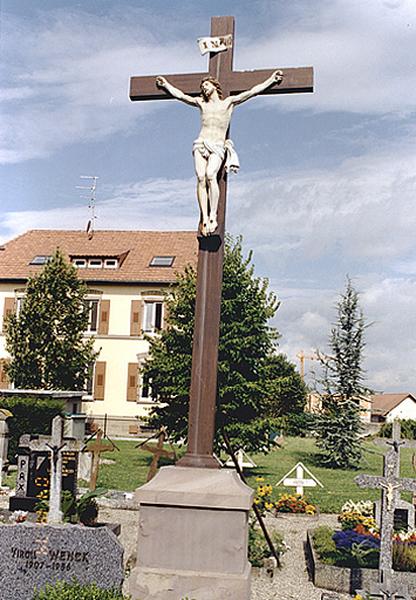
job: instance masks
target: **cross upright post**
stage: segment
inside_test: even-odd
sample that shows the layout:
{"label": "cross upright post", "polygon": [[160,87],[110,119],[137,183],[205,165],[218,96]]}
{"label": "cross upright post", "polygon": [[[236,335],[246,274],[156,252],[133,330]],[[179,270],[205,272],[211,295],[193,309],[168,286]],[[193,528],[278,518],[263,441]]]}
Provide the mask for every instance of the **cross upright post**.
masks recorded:
{"label": "cross upright post", "polygon": [[[219,333],[224,250],[225,215],[226,208],[227,176],[223,164],[218,173],[219,195],[217,214],[218,225],[213,236],[198,235],[199,248],[197,274],[197,288],[193,344],[187,452],[183,458],[178,461],[179,466],[219,468],[218,462],[213,455],[213,444],[215,429],[215,416],[217,396],[217,376]],[[272,75],[275,70],[269,69],[237,72],[233,70],[234,30],[234,17],[228,16],[211,18],[211,37],[232,36],[232,43],[224,51],[209,54],[209,72],[174,75],[167,75],[171,84],[178,87],[189,96],[194,97],[200,94],[201,79],[209,75],[214,77],[220,82],[224,98],[240,93],[259,84]],[[258,93],[263,94],[276,94],[313,91],[313,69],[310,67],[282,69],[283,80],[270,86]],[[130,100],[136,101],[168,99],[173,97],[157,86],[155,76],[131,77]]]}
{"label": "cross upright post", "polygon": [[66,445],[63,441],[63,421],[62,417],[58,415],[52,420],[52,433],[51,444],[46,444],[49,448],[51,452],[50,492],[48,518],[47,519],[49,524],[58,524],[62,522],[62,512],[60,506],[61,502],[62,482],[62,450]]}

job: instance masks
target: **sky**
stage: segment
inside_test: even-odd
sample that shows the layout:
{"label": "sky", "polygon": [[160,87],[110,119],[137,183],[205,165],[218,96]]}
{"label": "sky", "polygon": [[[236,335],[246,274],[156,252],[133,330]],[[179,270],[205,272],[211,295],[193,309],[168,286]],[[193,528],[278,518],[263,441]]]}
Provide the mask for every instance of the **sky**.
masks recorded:
{"label": "sky", "polygon": [[[236,18],[235,70],[314,66],[315,93],[255,98],[235,110],[230,131],[241,161],[241,171],[229,179],[227,230],[234,235],[242,235],[245,251],[252,250],[257,275],[267,277],[281,304],[272,323],[281,332],[280,347],[296,365],[299,351],[312,356],[316,349],[326,352],[330,331],[336,318],[335,306],[349,276],[360,295],[360,303],[366,319],[365,383],[375,391],[416,393],[416,308],[415,206],[416,202],[416,3],[412,0],[210,0],[36,0],[0,0],[2,67],[0,93],[0,244],[31,228],[84,229],[91,214],[79,188],[81,175],[97,176],[95,229],[196,229],[198,215],[191,148],[199,127],[198,110],[178,102],[131,102],[128,96],[130,76],[206,71],[208,58],[198,53],[197,38],[209,35],[211,15],[232,15]],[[306,360],[306,378],[310,380],[315,361]]]}

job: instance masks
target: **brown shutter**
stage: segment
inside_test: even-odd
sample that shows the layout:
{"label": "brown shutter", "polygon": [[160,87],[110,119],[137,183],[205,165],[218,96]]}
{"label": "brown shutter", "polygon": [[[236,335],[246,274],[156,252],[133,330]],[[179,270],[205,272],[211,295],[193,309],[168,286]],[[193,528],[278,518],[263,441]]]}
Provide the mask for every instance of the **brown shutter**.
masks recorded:
{"label": "brown shutter", "polygon": [[6,364],[10,361],[2,359],[4,360],[0,360],[0,389],[9,389],[10,387],[10,382],[6,374],[6,368],[5,370]]}
{"label": "brown shutter", "polygon": [[128,363],[127,388],[127,401],[137,402],[138,394],[138,385],[137,387],[138,379],[138,371],[139,367],[138,363]]}
{"label": "brown shutter", "polygon": [[131,309],[130,332],[130,336],[137,336],[141,335],[142,331],[143,306],[143,302],[139,300],[131,300]]}
{"label": "brown shutter", "polygon": [[94,400],[104,400],[105,384],[106,362],[100,361],[95,362],[94,381]]}
{"label": "brown shutter", "polygon": [[6,297],[4,300],[3,321],[3,329],[4,331],[4,326],[6,319],[12,315],[15,311],[15,298],[13,297]]}
{"label": "brown shutter", "polygon": [[110,302],[110,300],[101,300],[100,305],[99,323],[98,328],[98,335],[108,335],[109,329]]}

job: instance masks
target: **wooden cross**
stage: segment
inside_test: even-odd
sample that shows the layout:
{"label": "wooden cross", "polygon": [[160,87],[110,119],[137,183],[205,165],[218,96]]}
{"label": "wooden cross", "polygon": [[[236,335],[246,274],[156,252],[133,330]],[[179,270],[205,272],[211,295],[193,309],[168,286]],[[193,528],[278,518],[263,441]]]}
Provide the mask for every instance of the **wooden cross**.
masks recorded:
{"label": "wooden cross", "polygon": [[393,436],[391,440],[379,441],[390,446],[384,458],[383,476],[358,475],[354,481],[362,488],[382,489],[381,511],[380,544],[379,583],[370,589],[370,597],[388,600],[410,599],[408,591],[399,585],[395,585],[393,579],[394,574],[392,560],[394,524],[394,511],[397,503],[400,498],[400,491],[407,491],[416,492],[416,479],[400,478],[400,447],[408,444],[400,438],[400,423],[396,420],[393,424]]}
{"label": "wooden cross", "polygon": [[85,451],[91,453],[92,457],[91,473],[89,486],[89,490],[94,491],[96,488],[99,471],[100,457],[101,453],[114,451],[115,447],[111,442],[110,445],[102,442],[103,436],[103,431],[100,429],[98,429],[95,441],[86,445]]}
{"label": "wooden cross", "polygon": [[[218,207],[218,226],[216,234],[208,237],[198,236],[199,246],[197,276],[197,287],[190,396],[187,453],[177,464],[181,466],[219,468],[218,462],[213,455],[213,444],[215,429],[215,414],[217,394],[217,371],[221,297],[224,251],[225,214],[227,183],[225,171],[222,167],[218,176],[220,195]],[[233,71],[234,18],[229,16],[211,18],[211,36],[232,36],[232,45],[224,51],[210,54],[209,63],[209,73],[170,74],[166,76],[172,84],[191,96],[200,95],[200,80],[208,74],[218,79],[222,87],[224,97],[246,90],[263,81],[277,69],[242,71]],[[278,85],[273,85],[261,94],[278,94],[313,91],[313,70],[310,66],[301,68],[283,68],[283,81]],[[131,77],[130,96],[131,101],[165,100],[171,97],[156,86],[156,76]]]}
{"label": "wooden cross", "polygon": [[154,477],[156,473],[158,468],[158,464],[161,457],[170,458],[168,459],[176,460],[176,454],[174,448],[170,451],[166,450],[163,448],[167,435],[165,426],[161,428],[157,436],[158,441],[156,446],[149,445],[147,441],[136,446],[144,449],[149,452],[153,454],[152,461],[148,473],[146,481],[150,481]]}

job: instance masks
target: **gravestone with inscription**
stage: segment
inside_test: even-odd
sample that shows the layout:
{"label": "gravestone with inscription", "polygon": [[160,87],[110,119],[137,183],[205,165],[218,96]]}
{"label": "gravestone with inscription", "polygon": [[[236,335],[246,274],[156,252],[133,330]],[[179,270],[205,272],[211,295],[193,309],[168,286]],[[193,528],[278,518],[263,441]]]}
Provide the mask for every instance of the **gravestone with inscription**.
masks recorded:
{"label": "gravestone with inscription", "polygon": [[[44,494],[49,494],[51,469],[51,437],[26,434],[20,438],[17,454],[18,469],[15,496],[10,497],[9,506],[10,510],[24,510],[33,512],[36,505]],[[76,496],[77,488],[77,476],[79,453],[81,449],[81,442],[73,439],[64,438],[65,448],[62,452],[62,490],[67,490]]]}
{"label": "gravestone with inscription", "polygon": [[84,584],[96,582],[101,588],[121,588],[123,581],[123,549],[116,537],[107,527],[91,528],[75,525],[43,525],[24,523],[15,525],[0,525],[0,584],[2,600],[32,600],[35,588],[40,590],[48,583],[53,583],[59,580],[70,581],[74,578]]}

